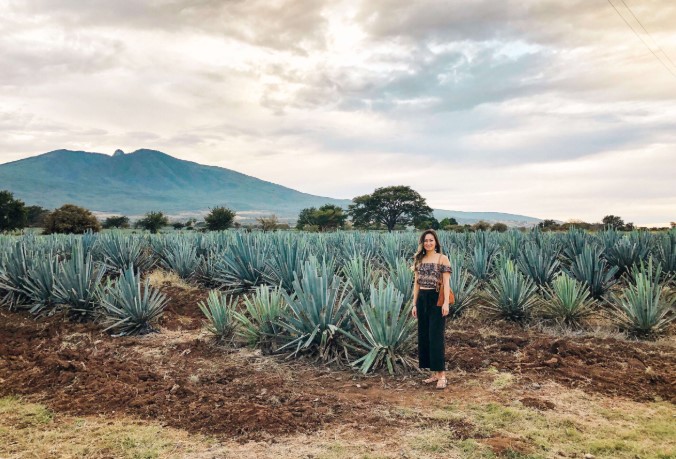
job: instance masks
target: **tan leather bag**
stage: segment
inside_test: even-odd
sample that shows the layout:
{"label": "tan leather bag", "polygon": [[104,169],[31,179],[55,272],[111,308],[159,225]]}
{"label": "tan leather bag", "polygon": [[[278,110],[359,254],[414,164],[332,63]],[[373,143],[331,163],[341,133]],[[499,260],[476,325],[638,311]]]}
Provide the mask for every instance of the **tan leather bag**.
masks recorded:
{"label": "tan leather bag", "polygon": [[[439,273],[441,274],[439,282],[437,286],[437,290],[439,293],[438,301],[437,302],[437,306],[442,307],[444,302],[445,296],[445,285],[443,281],[443,273]],[[455,299],[453,291],[449,287],[449,305],[455,304]],[[439,261],[442,259],[440,254]],[[442,264],[438,263],[440,265]]]}

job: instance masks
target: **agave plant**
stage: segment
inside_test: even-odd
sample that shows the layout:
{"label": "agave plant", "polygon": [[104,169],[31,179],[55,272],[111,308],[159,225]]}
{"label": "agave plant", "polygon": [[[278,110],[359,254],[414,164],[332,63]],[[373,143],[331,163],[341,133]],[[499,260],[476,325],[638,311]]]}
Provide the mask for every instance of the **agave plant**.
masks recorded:
{"label": "agave plant", "polygon": [[0,254],[0,303],[8,305],[10,310],[22,305],[30,304],[30,295],[25,288],[25,279],[28,275],[29,261],[32,257],[23,241],[19,241],[6,247],[4,252]]}
{"label": "agave plant", "polygon": [[381,241],[379,254],[383,265],[390,269],[397,264],[400,259],[406,255],[402,237],[396,233],[392,233],[390,234],[384,235]]}
{"label": "agave plant", "polygon": [[269,353],[272,349],[272,345],[275,338],[282,330],[278,323],[280,319],[285,313],[286,305],[280,289],[272,289],[266,285],[257,287],[253,294],[244,297],[244,303],[245,309],[243,313],[232,309],[232,315],[239,326],[236,332],[237,336],[249,345],[260,347],[264,353]]}
{"label": "agave plant", "polygon": [[642,261],[639,266],[635,265],[632,269],[631,277],[632,279],[627,287],[623,289],[620,295],[613,295],[611,303],[613,308],[611,312],[611,318],[624,330],[635,336],[642,337],[649,337],[661,334],[676,317],[674,313],[674,297],[669,295],[664,285],[662,274],[662,268],[660,264],[653,265],[653,261],[651,257],[645,265]]}
{"label": "agave plant", "polygon": [[342,272],[352,289],[354,297],[359,298],[364,297],[367,302],[370,294],[370,285],[375,279],[376,273],[372,265],[369,260],[360,255],[356,255],[347,261],[342,268]]}
{"label": "agave plant", "polygon": [[481,282],[487,281],[492,272],[492,256],[491,251],[485,244],[479,244],[474,247],[472,256],[469,261],[468,271]]}
{"label": "agave plant", "polygon": [[519,269],[526,275],[534,281],[538,288],[542,289],[549,285],[554,277],[559,268],[559,263],[556,252],[549,252],[545,249],[539,247],[534,244],[527,244],[517,258]]}
{"label": "agave plant", "polygon": [[194,278],[202,285],[208,288],[217,288],[220,284],[216,279],[218,272],[217,268],[218,258],[218,253],[215,251],[210,251],[205,255],[198,257],[198,264],[195,271]]}
{"label": "agave plant", "polygon": [[590,298],[590,294],[588,290],[585,286],[564,273],[562,273],[554,279],[551,286],[545,291],[544,296],[545,300],[542,303],[542,309],[545,316],[559,323],[572,327],[579,327],[583,321],[593,315],[596,301]]}
{"label": "agave plant", "polygon": [[451,272],[449,280],[451,289],[454,294],[455,300],[454,304],[450,306],[449,317],[456,318],[460,316],[467,309],[476,303],[478,299],[478,288],[479,283],[477,279],[470,275],[468,271],[464,269],[461,256],[450,256],[451,268]]}
{"label": "agave plant", "polygon": [[189,238],[176,238],[164,246],[160,255],[162,266],[166,269],[175,272],[181,279],[190,279],[195,273],[201,260],[197,257],[197,248]]}
{"label": "agave plant", "polygon": [[143,334],[155,331],[155,326],[163,313],[167,301],[165,295],[150,285],[149,278],[142,282],[140,272],[135,272],[134,266],[130,265],[127,269],[121,272],[119,277],[114,281],[109,279],[99,294],[101,307],[102,321],[106,327],[105,331],[111,330],[120,336],[127,335]]}
{"label": "agave plant", "polygon": [[38,258],[33,258],[29,264],[24,282],[24,289],[32,305],[30,313],[39,313],[44,309],[54,305],[56,301],[55,288],[57,274],[60,268],[60,264],[58,258],[54,255],[50,253],[42,257]]}
{"label": "agave plant", "polygon": [[[563,255],[571,264],[577,258],[590,243],[588,235],[582,230],[577,228],[571,227],[568,231],[564,240]],[[600,252],[603,253],[602,249]]]}
{"label": "agave plant", "polygon": [[283,234],[271,247],[268,263],[268,268],[265,272],[265,281],[274,285],[280,285],[285,291],[290,292],[293,290],[294,273],[300,274],[303,262],[309,258],[309,246],[307,240],[296,237],[290,234]]}
{"label": "agave plant", "polygon": [[615,276],[619,268],[615,266],[609,268],[606,260],[602,258],[602,250],[595,245],[586,245],[580,254],[575,257],[569,269],[564,269],[567,274],[584,283],[589,290],[594,299],[601,299],[608,289],[616,283]]}
{"label": "agave plant", "polygon": [[320,264],[314,256],[303,265],[301,276],[297,276],[293,283],[294,289],[292,294],[282,292],[289,307],[289,313],[278,322],[285,332],[279,337],[288,341],[278,350],[293,349],[292,355],[296,355],[302,351],[317,355],[325,361],[338,358],[341,350],[347,353],[347,348],[339,342],[338,330],[345,326],[349,313],[349,308],[352,298],[347,288],[341,284],[340,277],[333,272],[330,265],[323,261]]}
{"label": "agave plant", "polygon": [[529,318],[533,307],[537,301],[535,283],[518,271],[513,261],[508,258],[499,261],[499,265],[496,275],[488,284],[486,292],[487,306],[488,310],[505,319],[518,322],[524,322]]}
{"label": "agave plant", "polygon": [[144,238],[133,235],[126,235],[118,231],[114,231],[100,236],[97,241],[94,250],[100,257],[96,259],[101,259],[110,270],[118,272],[127,268],[128,266],[133,265],[136,269],[145,271],[151,267],[153,263],[152,257],[148,254]]}
{"label": "agave plant", "polygon": [[352,366],[359,367],[364,374],[376,369],[386,366],[391,375],[400,367],[407,368],[412,368],[415,363],[409,356],[413,346],[413,342],[415,322],[411,315],[412,304],[404,305],[403,296],[392,283],[386,283],[381,277],[377,287],[371,284],[369,300],[362,296],[360,315],[355,311],[354,307],[350,305],[350,313],[360,335],[341,330],[355,345],[356,349],[365,352],[363,356],[351,362]]}
{"label": "agave plant", "polygon": [[244,291],[252,289],[264,282],[267,265],[268,244],[266,239],[252,235],[244,236],[238,232],[228,249],[221,253],[215,265],[215,280],[224,287],[232,291]]}
{"label": "agave plant", "polygon": [[85,316],[92,314],[98,302],[101,282],[105,271],[103,267],[93,261],[91,254],[85,255],[82,244],[77,243],[73,245],[70,258],[62,263],[58,272],[54,288],[54,292],[57,302],[68,306],[72,312]]}
{"label": "agave plant", "polygon": [[616,277],[619,277],[630,270],[632,266],[638,263],[648,255],[649,249],[648,245],[626,237],[618,240],[615,244],[605,251],[605,257],[611,266],[615,266],[618,268],[616,272]]}
{"label": "agave plant", "polygon": [[667,234],[657,235],[655,255],[657,260],[661,265],[665,273],[668,274],[676,275],[676,229],[671,229]]}
{"label": "agave plant", "polygon": [[411,265],[404,259],[400,257],[394,264],[389,266],[388,272],[390,281],[394,286],[403,296],[403,304],[407,305],[412,301],[414,284],[414,273]]}
{"label": "agave plant", "polygon": [[200,309],[206,317],[206,326],[207,330],[216,336],[220,340],[229,340],[234,336],[235,326],[235,322],[233,313],[235,304],[235,300],[233,296],[228,300],[227,296],[216,290],[210,290],[206,303],[200,301],[198,305]]}

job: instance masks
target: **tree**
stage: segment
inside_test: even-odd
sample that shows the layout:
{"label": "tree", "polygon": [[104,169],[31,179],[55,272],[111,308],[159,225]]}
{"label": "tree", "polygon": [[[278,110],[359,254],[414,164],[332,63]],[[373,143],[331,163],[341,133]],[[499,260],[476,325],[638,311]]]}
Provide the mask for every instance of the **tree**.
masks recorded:
{"label": "tree", "polygon": [[220,231],[225,230],[233,226],[236,215],[235,211],[223,206],[212,208],[205,218],[206,228],[211,231]]}
{"label": "tree", "polygon": [[455,218],[451,217],[446,217],[439,222],[440,228],[445,229],[450,226],[457,226],[458,224],[457,220]]}
{"label": "tree", "polygon": [[492,231],[501,232],[499,233],[505,232],[508,230],[508,226],[504,223],[500,222],[497,222],[493,224],[491,228]]}
{"label": "tree", "polygon": [[440,223],[437,219],[433,217],[430,219],[428,215],[423,217],[420,219],[413,219],[413,225],[416,229],[421,230],[431,229],[438,230],[440,227]]}
{"label": "tree", "polygon": [[168,218],[162,212],[158,211],[152,211],[145,214],[144,218],[137,221],[135,226],[149,231],[153,234],[156,234],[159,230],[161,228],[169,224]]}
{"label": "tree", "polygon": [[560,227],[555,220],[551,219],[546,219],[540,222],[539,222],[537,226],[541,229],[545,231],[553,231],[559,229]]}
{"label": "tree", "polygon": [[259,224],[263,230],[265,232],[277,229],[279,225],[279,221],[277,216],[273,214],[267,217],[260,217],[255,219]]}
{"label": "tree", "polygon": [[45,223],[46,218],[49,213],[49,210],[42,207],[34,205],[34,206],[26,206],[27,216],[27,226],[32,227],[43,227]]}
{"label": "tree", "polygon": [[0,232],[13,231],[19,229],[23,229],[27,224],[27,211],[24,202],[18,199],[15,199],[13,194],[9,191],[5,190],[0,192]]}
{"label": "tree", "polygon": [[106,218],[101,226],[105,229],[120,228],[130,228],[130,223],[129,218],[125,216],[112,216]]}
{"label": "tree", "polygon": [[356,227],[366,228],[382,224],[391,232],[397,224],[402,225],[411,225],[415,219],[420,221],[424,218],[433,219],[432,210],[426,203],[425,199],[417,192],[407,186],[378,187],[372,194],[355,197],[353,203],[349,206],[348,213]]}
{"label": "tree", "polygon": [[99,222],[93,214],[87,209],[71,204],[66,204],[48,214],[45,220],[44,234],[53,234],[57,233],[72,234],[82,234],[88,231],[96,232],[100,231],[101,227]]}
{"label": "tree", "polygon": [[321,231],[333,230],[344,226],[347,219],[347,216],[341,207],[331,204],[326,204],[318,209],[312,207],[301,210],[296,226],[297,229],[304,229],[315,226]]}
{"label": "tree", "polygon": [[483,220],[481,220],[472,225],[472,229],[475,231],[486,231],[490,229],[491,225],[487,222]]}
{"label": "tree", "polygon": [[176,230],[180,230],[186,227],[186,224],[182,222],[178,221],[176,221],[171,224],[171,226]]}
{"label": "tree", "polygon": [[603,225],[606,227],[610,226],[614,229],[619,230],[623,228],[624,226],[624,222],[622,218],[618,216],[610,215],[606,215],[602,220]]}

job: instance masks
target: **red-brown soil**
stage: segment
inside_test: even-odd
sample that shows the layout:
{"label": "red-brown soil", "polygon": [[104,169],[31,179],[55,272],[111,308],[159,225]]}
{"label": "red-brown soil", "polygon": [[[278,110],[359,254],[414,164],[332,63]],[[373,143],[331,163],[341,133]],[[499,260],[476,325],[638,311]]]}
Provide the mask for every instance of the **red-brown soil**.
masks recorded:
{"label": "red-brown soil", "polygon": [[496,326],[501,334],[482,334],[478,324],[464,322],[447,328],[446,356],[449,367],[472,372],[492,367],[518,375],[525,380],[535,382],[553,380],[563,385],[606,395],[626,397],[638,401],[651,401],[658,397],[676,403],[676,355],[673,347],[644,342],[629,342],[612,338],[578,337],[558,337],[533,330],[525,330],[514,324],[502,323]]}
{"label": "red-brown soil", "polygon": [[[478,438],[474,426],[466,420],[441,420],[393,415],[394,407],[405,405],[415,406],[420,400],[419,391],[436,392],[430,387],[421,387],[417,373],[394,377],[385,374],[364,378],[354,372],[242,350],[218,346],[199,331],[202,319],[196,304],[206,293],[169,287],[162,290],[171,298],[163,319],[161,333],[132,338],[112,338],[95,325],[70,323],[62,316],[37,319],[26,313],[0,312],[0,395],[24,395],[61,412],[78,415],[99,414],[110,416],[121,415],[160,420],[164,424],[194,432],[223,435],[234,439],[273,439],[281,435],[310,432],[333,425],[381,433],[407,424],[428,425],[444,424],[458,438]],[[550,380],[587,391],[650,401],[656,396],[675,402],[676,359],[671,346],[586,337],[559,337],[502,323],[486,331],[479,322],[465,320],[451,324],[447,332],[447,355],[450,369],[460,369],[480,379],[489,366],[508,371],[529,384]],[[523,450],[527,447],[512,439],[499,437],[483,439],[498,452],[504,449]],[[463,376],[451,371],[446,395],[453,399],[472,389],[457,383]],[[555,408],[551,402],[529,396],[521,398],[523,405],[542,410]]]}

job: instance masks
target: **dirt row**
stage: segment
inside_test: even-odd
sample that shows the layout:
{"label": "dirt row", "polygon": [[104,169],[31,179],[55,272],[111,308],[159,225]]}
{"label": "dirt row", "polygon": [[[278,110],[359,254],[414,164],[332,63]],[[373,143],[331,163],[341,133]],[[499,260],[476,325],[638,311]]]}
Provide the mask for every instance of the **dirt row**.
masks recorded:
{"label": "dirt row", "polygon": [[[126,415],[159,420],[167,425],[189,431],[223,435],[244,441],[254,439],[272,440],[281,435],[316,431],[330,425],[350,426],[382,432],[411,423],[437,422],[433,420],[407,419],[391,415],[393,409],[406,393],[413,397],[422,389],[415,374],[393,377],[384,374],[364,380],[351,371],[304,363],[284,361],[282,357],[221,347],[200,333],[202,315],[195,303],[205,297],[204,292],[165,288],[170,301],[162,321],[162,333],[133,338],[112,338],[93,325],[70,323],[64,316],[36,319],[26,313],[0,312],[0,395],[26,395],[41,401],[56,410],[78,415]],[[645,401],[657,397],[676,402],[676,357],[671,346],[584,337],[562,338],[508,324],[488,329],[479,322],[465,321],[451,323],[447,331],[447,359],[451,370],[461,370],[478,377],[490,367],[511,372],[524,381],[542,383],[549,380],[587,391]],[[449,428],[461,439],[472,435],[472,425],[462,422]],[[546,400],[530,397],[521,401],[525,405],[544,410],[553,408]]]}

